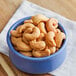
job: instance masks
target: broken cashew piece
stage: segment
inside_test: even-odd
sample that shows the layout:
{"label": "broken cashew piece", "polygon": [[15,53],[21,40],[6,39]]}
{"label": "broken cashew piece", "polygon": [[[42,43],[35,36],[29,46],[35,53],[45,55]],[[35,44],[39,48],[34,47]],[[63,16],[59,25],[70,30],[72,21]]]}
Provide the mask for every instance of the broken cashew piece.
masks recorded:
{"label": "broken cashew piece", "polygon": [[44,22],[48,20],[48,19],[50,19],[45,16],[41,14],[37,14],[39,15],[32,16],[33,23],[36,25],[38,25],[41,21],[45,21]]}
{"label": "broken cashew piece", "polygon": [[45,49],[46,44],[45,41],[40,41],[32,40],[34,41],[30,41],[30,45],[32,49],[39,51]]}
{"label": "broken cashew piece", "polygon": [[51,31],[47,33],[46,36],[46,43],[51,46],[54,47],[56,46],[55,39],[54,41],[55,33]]}

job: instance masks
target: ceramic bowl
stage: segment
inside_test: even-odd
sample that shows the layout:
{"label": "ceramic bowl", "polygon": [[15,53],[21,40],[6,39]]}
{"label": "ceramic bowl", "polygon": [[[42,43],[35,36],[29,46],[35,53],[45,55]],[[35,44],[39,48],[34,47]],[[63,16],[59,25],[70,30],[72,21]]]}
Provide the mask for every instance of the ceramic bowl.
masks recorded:
{"label": "ceramic bowl", "polygon": [[28,57],[21,54],[15,50],[11,42],[10,37],[11,36],[10,33],[11,30],[16,29],[16,27],[17,27],[22,24],[23,24],[24,20],[30,19],[32,17],[26,17],[24,18],[19,20],[11,26],[9,30],[8,29],[7,38],[7,43],[10,50],[9,51],[9,57],[12,62],[16,67],[22,71],[29,73],[36,74],[41,74],[53,71],[57,68],[64,62],[66,55],[66,51],[67,39],[67,35],[66,31],[63,26],[59,23],[59,28],[65,33],[66,37],[66,39],[64,40],[62,45],[60,49],[58,49],[60,50],[55,53],[49,56],[40,58]]}

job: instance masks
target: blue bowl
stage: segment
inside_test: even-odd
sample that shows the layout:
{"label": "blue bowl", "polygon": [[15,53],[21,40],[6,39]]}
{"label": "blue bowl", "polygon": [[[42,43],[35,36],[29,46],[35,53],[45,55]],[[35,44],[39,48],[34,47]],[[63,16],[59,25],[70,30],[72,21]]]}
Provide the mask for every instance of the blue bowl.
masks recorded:
{"label": "blue bowl", "polygon": [[66,38],[63,42],[63,44],[61,48],[60,47],[59,51],[56,52],[56,53],[46,57],[40,58],[38,58],[28,57],[21,54],[15,50],[11,42],[10,37],[11,36],[10,33],[11,30],[16,29],[16,27],[22,24],[23,24],[24,20],[30,19],[32,17],[28,17],[21,19],[12,25],[12,26],[9,30],[7,34],[7,42],[9,49],[10,49],[9,54],[10,59],[15,66],[22,71],[29,73],[36,74],[41,74],[53,71],[54,70],[60,66],[63,62],[65,60],[66,54],[66,50],[67,38],[67,34],[65,30],[61,24],[59,24],[59,28],[66,34]]}

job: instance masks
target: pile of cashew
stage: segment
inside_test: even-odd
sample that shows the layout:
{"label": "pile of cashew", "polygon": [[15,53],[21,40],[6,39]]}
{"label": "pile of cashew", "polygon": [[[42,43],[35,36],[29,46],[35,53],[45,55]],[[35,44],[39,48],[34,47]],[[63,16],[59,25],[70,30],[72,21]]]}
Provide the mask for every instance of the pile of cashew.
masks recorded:
{"label": "pile of cashew", "polygon": [[53,54],[61,48],[62,43],[65,38],[66,38],[64,33],[58,28],[58,21],[54,18],[48,18],[45,16],[41,14],[37,14],[39,15],[32,16],[31,19],[27,20],[24,21],[24,24],[18,26],[15,30],[11,30],[10,35],[11,33],[11,42],[13,45],[13,46],[17,51],[25,56],[34,57],[39,57],[37,58],[41,57],[50,56],[52,54]]}

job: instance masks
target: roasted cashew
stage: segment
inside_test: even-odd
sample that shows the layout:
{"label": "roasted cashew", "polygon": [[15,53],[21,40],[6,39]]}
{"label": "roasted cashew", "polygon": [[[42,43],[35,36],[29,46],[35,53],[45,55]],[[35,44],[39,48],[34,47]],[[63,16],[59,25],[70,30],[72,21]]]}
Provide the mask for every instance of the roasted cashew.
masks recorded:
{"label": "roasted cashew", "polygon": [[22,41],[22,38],[19,38],[11,37],[11,40],[12,44],[16,46],[19,51],[31,51],[32,50],[31,47]]}
{"label": "roasted cashew", "polygon": [[18,50],[17,46],[14,46],[14,49],[19,52],[19,48]]}
{"label": "roasted cashew", "polygon": [[48,21],[46,20],[50,19],[45,16],[41,14],[37,14],[39,15],[32,16],[33,23],[36,25],[40,24],[39,23],[39,22],[44,21]]}
{"label": "roasted cashew", "polygon": [[23,35],[19,33],[15,30],[11,30],[10,33],[12,36],[17,37],[21,37]]}
{"label": "roasted cashew", "polygon": [[33,28],[35,26],[31,23],[26,23],[22,25],[21,25],[16,28],[16,31],[18,31],[18,33],[22,33],[23,32],[28,28]]}
{"label": "roasted cashew", "polygon": [[39,57],[37,58],[42,57],[49,56],[50,54],[50,50],[48,49],[46,49],[42,51],[37,51],[33,50],[32,53],[34,57]]}
{"label": "roasted cashew", "polygon": [[30,41],[30,45],[32,49],[39,51],[45,49],[46,43],[44,41],[40,41],[32,40],[34,41]]}
{"label": "roasted cashew", "polygon": [[29,44],[29,41],[26,39],[24,34],[27,33],[32,33],[33,29],[34,28],[28,28],[24,31],[22,39],[26,44]]}
{"label": "roasted cashew", "polygon": [[17,42],[21,40],[21,37],[17,38],[13,36],[11,36],[11,41],[14,46],[16,46]]}
{"label": "roasted cashew", "polygon": [[55,40],[57,49],[58,48],[60,48],[62,43],[63,39],[65,39],[65,34],[62,32],[58,32],[57,34],[56,32]]}
{"label": "roasted cashew", "polygon": [[37,39],[37,41],[42,41],[46,38],[43,37],[45,37],[44,33],[40,33],[40,35]]}
{"label": "roasted cashew", "polygon": [[61,30],[60,29],[56,29],[56,30],[55,34],[61,32]]}
{"label": "roasted cashew", "polygon": [[60,49],[56,47],[56,51],[58,51]]}
{"label": "roasted cashew", "polygon": [[28,28],[23,32],[26,33],[32,33],[33,29],[34,28]]}
{"label": "roasted cashew", "polygon": [[56,46],[55,39],[54,41],[55,33],[51,31],[47,33],[45,39],[46,37],[46,41],[47,45],[49,45],[53,47]]}
{"label": "roasted cashew", "polygon": [[33,32],[31,33],[27,33],[23,34],[24,38],[29,41],[32,40],[33,40],[39,37],[40,35],[40,31],[38,27],[34,27],[33,30]]}
{"label": "roasted cashew", "polygon": [[29,52],[24,52],[20,51],[20,52],[22,55],[32,57],[32,52],[27,51]]}
{"label": "roasted cashew", "polygon": [[52,47],[48,48],[50,49],[50,54],[52,54],[56,52],[56,47]]}
{"label": "roasted cashew", "polygon": [[46,27],[48,32],[51,31],[56,32],[56,30],[55,30],[58,26],[58,21],[56,19],[52,18],[50,19],[46,22]]}
{"label": "roasted cashew", "polygon": [[22,41],[29,45],[29,41],[27,40],[26,39],[24,36],[23,34]]}
{"label": "roasted cashew", "polygon": [[45,27],[45,23],[44,22],[40,22],[38,25],[38,27],[40,30],[40,32],[46,34],[47,32]]}
{"label": "roasted cashew", "polygon": [[32,19],[28,19],[30,20],[25,20],[24,23],[33,23]]}

